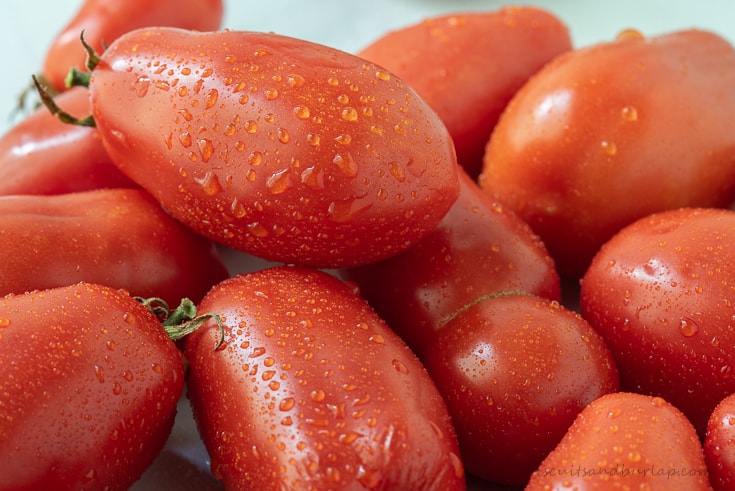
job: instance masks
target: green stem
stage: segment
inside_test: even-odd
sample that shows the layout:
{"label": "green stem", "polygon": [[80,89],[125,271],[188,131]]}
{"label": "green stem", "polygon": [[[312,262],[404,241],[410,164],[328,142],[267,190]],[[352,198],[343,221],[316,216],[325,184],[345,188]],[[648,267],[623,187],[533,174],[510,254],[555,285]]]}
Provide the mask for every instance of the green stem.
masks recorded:
{"label": "green stem", "polygon": [[148,298],[137,297],[135,298],[157,316],[162,322],[163,327],[167,334],[173,341],[177,341],[192,333],[198,329],[206,322],[211,319],[215,320],[218,326],[220,333],[220,338],[214,349],[215,351],[222,347],[225,341],[225,330],[220,315],[213,313],[197,314],[197,309],[195,304],[188,298],[183,298],[178,306],[175,310],[171,311],[167,303],[162,299],[154,297]]}
{"label": "green stem", "polygon": [[72,124],[80,126],[95,127],[96,124],[91,114],[83,118],[77,118],[62,110],[55,102],[53,96],[45,86],[42,84],[34,74],[32,77],[33,83],[43,104],[51,113],[54,116],[62,122],[68,124]]}

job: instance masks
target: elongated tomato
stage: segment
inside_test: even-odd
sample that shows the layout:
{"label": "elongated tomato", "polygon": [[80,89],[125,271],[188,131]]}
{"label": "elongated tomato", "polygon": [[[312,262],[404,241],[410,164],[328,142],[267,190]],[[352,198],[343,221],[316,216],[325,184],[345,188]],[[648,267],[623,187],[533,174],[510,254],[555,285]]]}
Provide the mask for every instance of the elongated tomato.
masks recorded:
{"label": "elongated tomato", "polygon": [[90,86],[93,114],[110,156],[123,172],[154,195],[172,215],[197,232],[225,245],[275,261],[323,267],[359,264],[378,260],[402,251],[429,233],[444,216],[458,195],[457,165],[452,141],[440,118],[408,85],[384,69],[346,52],[275,34],[235,31],[201,33],[169,28],[136,30],[118,39],[102,55],[91,75]]}
{"label": "elongated tomato", "polygon": [[173,426],[177,403],[184,387],[184,366],[181,354],[165,332],[157,317],[139,302],[124,292],[93,284],[78,284],[72,286],[3,297],[0,301],[0,467],[2,474],[0,489],[4,491],[37,490],[127,490],[153,461],[163,447]]}
{"label": "elongated tomato", "polygon": [[221,333],[216,323],[207,324],[184,340],[185,355],[190,363],[188,388],[195,419],[211,457],[213,473],[222,479],[227,489],[279,490],[284,489],[354,489],[447,490],[464,489],[465,482],[455,434],[442,398],[418,359],[353,290],[332,276],[316,270],[282,266],[234,277],[213,288],[201,303],[198,309],[222,315],[226,346],[214,352]]}

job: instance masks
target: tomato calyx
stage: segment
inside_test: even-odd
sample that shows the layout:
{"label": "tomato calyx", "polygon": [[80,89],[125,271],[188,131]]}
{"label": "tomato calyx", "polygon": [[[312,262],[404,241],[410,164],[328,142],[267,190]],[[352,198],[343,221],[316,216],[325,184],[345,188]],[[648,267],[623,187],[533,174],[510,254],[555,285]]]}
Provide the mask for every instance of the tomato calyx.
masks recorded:
{"label": "tomato calyx", "polygon": [[140,297],[134,298],[153,313],[161,322],[163,327],[170,339],[177,341],[192,333],[202,326],[205,322],[211,319],[215,320],[218,326],[220,333],[219,340],[214,349],[215,351],[221,348],[225,341],[225,330],[220,316],[215,313],[198,314],[196,305],[189,298],[183,298],[176,309],[171,310],[167,302],[161,298],[155,297],[146,298]]}
{"label": "tomato calyx", "polygon": [[519,295],[534,297],[539,297],[539,296],[529,292],[512,290],[505,290],[503,291],[495,292],[479,296],[470,302],[456,309],[455,311],[448,315],[438,323],[437,330],[441,330],[448,324],[474,306],[485,301],[506,296]]}

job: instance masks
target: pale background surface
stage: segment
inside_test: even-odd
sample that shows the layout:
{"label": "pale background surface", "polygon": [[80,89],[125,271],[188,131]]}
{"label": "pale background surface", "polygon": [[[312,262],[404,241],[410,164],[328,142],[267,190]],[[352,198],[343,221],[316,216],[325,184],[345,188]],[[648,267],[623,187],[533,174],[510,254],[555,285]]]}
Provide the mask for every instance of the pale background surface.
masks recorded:
{"label": "pale background surface", "polygon": [[[471,10],[495,10],[512,2],[493,0],[226,0],[224,28],[269,31],[310,40],[353,52],[365,46],[386,31],[417,22],[423,18],[443,13]],[[627,28],[635,28],[648,35],[692,27],[711,29],[735,43],[735,3],[731,0],[640,0],[592,1],[556,0],[538,1],[528,0],[522,4],[543,7],[554,13],[568,25],[576,47],[611,39],[620,31]],[[0,36],[5,46],[5,62],[0,79],[0,135],[10,127],[9,117],[16,102],[16,96],[30,81],[30,75],[40,68],[46,48],[58,31],[66,24],[83,0],[1,0],[3,8],[0,17]],[[199,443],[184,400],[180,406],[178,422],[167,450],[134,490],[141,491],[160,489],[200,490],[220,489],[207,474],[207,457]],[[480,485],[473,485],[471,489],[481,489]],[[237,257],[230,257],[229,261],[238,261]]]}

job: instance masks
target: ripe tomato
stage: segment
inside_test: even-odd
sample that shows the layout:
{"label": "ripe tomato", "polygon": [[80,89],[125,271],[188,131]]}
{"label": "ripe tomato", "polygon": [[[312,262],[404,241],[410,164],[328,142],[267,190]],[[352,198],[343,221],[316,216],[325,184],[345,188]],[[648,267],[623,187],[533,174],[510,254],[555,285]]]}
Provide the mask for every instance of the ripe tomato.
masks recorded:
{"label": "ripe tomato", "polygon": [[689,30],[648,38],[629,33],[616,40],[563,54],[539,71],[514,97],[490,138],[480,183],[489,194],[519,213],[542,238],[563,275],[581,276],[599,247],[622,227],[653,212],[686,206],[727,206],[735,195],[735,132],[731,130],[735,103],[735,49],[722,37],[705,31]]}
{"label": "ripe tomato", "polygon": [[50,196],[14,195],[0,196],[0,295],[70,285],[82,281],[125,289],[135,296],[162,298],[171,305],[177,305],[184,296],[198,302],[212,285],[230,276],[212,241],[196,235],[166,214],[154,199],[140,189],[110,189]]}
{"label": "ripe tomato", "polygon": [[619,390],[619,379],[613,358],[602,339],[583,318],[553,301],[526,294],[496,294],[461,309],[438,332],[436,341],[424,353],[422,360],[446,402],[456,430],[463,460],[467,472],[496,483],[523,486],[547,455],[560,441],[580,411],[599,396]]}
{"label": "ripe tomato", "polygon": [[525,222],[508,209],[490,199],[465,172],[460,171],[460,196],[441,223],[422,241],[407,251],[383,261],[338,271],[341,277],[358,285],[361,294],[387,323],[421,357],[426,345],[432,345],[436,333],[451,315],[459,309],[481,297],[502,291],[524,291],[556,300],[560,300],[560,281],[552,260],[543,245]]}
{"label": "ripe tomato", "polygon": [[[103,188],[138,187],[132,181],[119,171],[108,156],[97,131],[93,128],[63,124],[44,108],[40,108],[12,128],[0,138],[0,195],[19,194],[61,194]],[[65,109],[74,113],[88,110],[88,91],[81,87],[76,87],[56,97],[56,102]]]}
{"label": "ripe tomato", "polygon": [[184,339],[184,353],[191,366],[187,383],[195,420],[212,460],[212,471],[230,489],[366,489],[443,490],[464,489],[465,479],[455,435],[444,402],[418,359],[352,289],[327,273],[303,268],[279,266],[228,279],[213,288],[199,305],[199,310],[220,314],[225,330],[225,347],[214,352],[221,330],[211,322]]}
{"label": "ripe tomato", "polygon": [[559,445],[551,452],[531,478],[525,491],[545,491],[553,489],[574,489],[580,491],[622,489],[638,490],[711,491],[702,446],[694,429],[684,415],[673,405],[661,398],[626,392],[619,392],[602,396],[583,409]]}
{"label": "ripe tomato", "polygon": [[150,26],[170,26],[205,31],[217,30],[220,26],[223,16],[223,0],[157,0],[152,2],[141,0],[85,0],[79,9],[54,39],[49,47],[43,65],[42,76],[58,93],[66,89],[65,79],[71,67],[81,70],[85,67],[86,56],[79,43],[80,33],[84,32],[85,40],[99,52],[108,44],[127,32],[139,28]]}
{"label": "ripe tomato", "polygon": [[581,313],[605,339],[616,359],[620,371],[623,390],[661,396],[686,414],[703,437],[710,413],[724,397],[735,391],[735,352],[732,348],[735,338],[732,327],[735,316],[735,305],[732,300],[735,287],[735,211],[714,209],[682,209],[658,213],[635,222],[622,230],[604,246],[583,278],[580,293]]}
{"label": "ripe tomato", "polygon": [[110,156],[123,172],[154,195],[171,214],[197,232],[233,248],[274,261],[325,267],[347,266],[378,260],[402,251],[429,233],[446,213],[458,195],[457,167],[452,141],[440,119],[409,86],[380,67],[336,49],[274,34],[229,31],[201,33],[169,28],[151,29],[131,31],[110,45],[91,74],[90,87],[94,118]]}
{"label": "ripe tomato", "polygon": [[72,286],[0,298],[0,461],[2,490],[55,490],[128,489],[141,475],[163,448],[173,425],[177,403],[183,391],[184,375],[182,356],[150,310],[124,292],[93,284],[78,284]]}
{"label": "ripe tomato", "polygon": [[711,483],[715,491],[728,491],[735,488],[735,393],[724,398],[714,409],[708,421],[704,443],[704,450]]}
{"label": "ripe tomato", "polygon": [[459,162],[474,179],[480,173],[486,143],[502,111],[515,92],[542,66],[558,55],[572,48],[568,29],[560,20],[550,13],[534,7],[506,7],[492,12],[480,12],[454,13],[426,19],[419,23],[387,33],[360,51],[359,55],[388,69],[405,80],[434,108],[447,126],[455,143]]}

